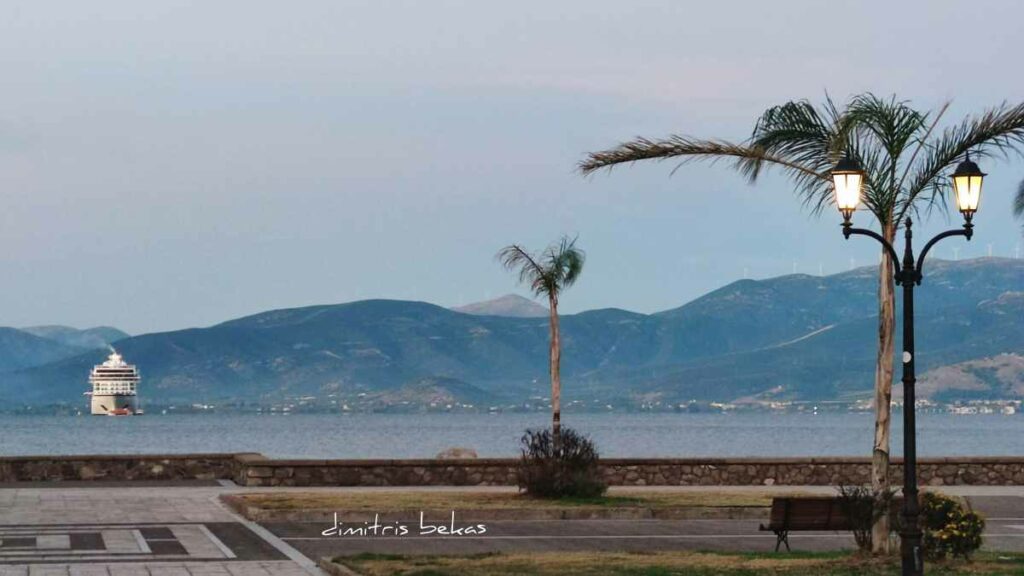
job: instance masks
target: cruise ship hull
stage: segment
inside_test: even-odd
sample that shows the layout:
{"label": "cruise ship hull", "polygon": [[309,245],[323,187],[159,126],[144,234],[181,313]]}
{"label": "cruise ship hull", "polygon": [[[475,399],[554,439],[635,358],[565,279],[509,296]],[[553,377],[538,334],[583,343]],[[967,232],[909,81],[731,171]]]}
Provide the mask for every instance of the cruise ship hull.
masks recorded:
{"label": "cruise ship hull", "polygon": [[91,415],[108,415],[111,411],[124,409],[133,414],[137,412],[137,396],[131,395],[101,395],[93,394],[91,401]]}

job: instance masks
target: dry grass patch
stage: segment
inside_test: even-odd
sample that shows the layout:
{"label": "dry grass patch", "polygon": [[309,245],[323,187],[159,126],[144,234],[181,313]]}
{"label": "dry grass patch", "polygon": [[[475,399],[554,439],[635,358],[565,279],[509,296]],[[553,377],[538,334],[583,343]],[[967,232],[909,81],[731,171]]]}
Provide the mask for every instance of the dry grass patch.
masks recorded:
{"label": "dry grass patch", "polygon": [[767,569],[781,565],[809,570],[817,575],[826,560],[802,558],[789,559],[783,562],[759,558],[741,558],[716,554],[679,552],[642,554],[629,553],[547,553],[482,555],[463,557],[436,556],[430,557],[395,557],[367,555],[348,559],[344,558],[336,560],[361,574],[368,576],[381,576],[423,574],[479,576],[548,575],[587,576],[601,574],[695,574],[697,570],[739,569],[763,573]]}
{"label": "dry grass patch", "polygon": [[[661,576],[676,575],[699,576],[744,576],[765,575],[788,576],[894,576],[900,573],[898,558],[877,559],[849,553],[793,554],[731,554],[688,552],[666,552],[660,553],[548,553],[479,555],[459,557],[443,556],[405,557],[366,555],[335,560],[364,576],[599,576]],[[973,563],[954,563],[930,564],[927,573],[938,575],[987,575],[1024,573],[1024,559],[1018,556],[1001,556],[986,554]]]}
{"label": "dry grass patch", "polygon": [[684,507],[749,507],[770,506],[771,495],[713,492],[644,492],[617,490],[599,498],[567,498],[551,500],[533,498],[511,492],[490,492],[418,491],[411,489],[407,491],[370,492],[362,491],[312,492],[275,492],[237,495],[242,502],[268,510],[342,510],[370,512],[433,509],[519,509],[596,508],[634,507],[660,509]]}

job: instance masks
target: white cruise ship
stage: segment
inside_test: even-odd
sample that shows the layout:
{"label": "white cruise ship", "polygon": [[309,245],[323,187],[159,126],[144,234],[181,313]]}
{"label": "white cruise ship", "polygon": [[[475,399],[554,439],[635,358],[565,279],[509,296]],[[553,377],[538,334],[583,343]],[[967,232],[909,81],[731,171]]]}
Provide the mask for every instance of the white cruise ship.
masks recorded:
{"label": "white cruise ship", "polygon": [[142,413],[138,410],[137,395],[137,386],[141,379],[138,369],[124,361],[121,355],[111,348],[111,353],[107,360],[100,365],[94,366],[89,379],[93,390],[86,395],[91,395],[91,414],[96,415],[132,415]]}

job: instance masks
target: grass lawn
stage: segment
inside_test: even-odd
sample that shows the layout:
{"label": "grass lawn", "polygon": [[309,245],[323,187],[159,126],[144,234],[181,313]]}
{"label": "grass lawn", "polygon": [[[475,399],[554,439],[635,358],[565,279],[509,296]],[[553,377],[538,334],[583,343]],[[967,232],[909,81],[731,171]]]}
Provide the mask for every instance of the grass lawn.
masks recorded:
{"label": "grass lawn", "polygon": [[568,498],[553,500],[538,499],[510,492],[435,492],[410,490],[406,491],[370,492],[317,492],[303,493],[293,492],[261,493],[237,495],[242,502],[269,510],[312,510],[391,511],[433,509],[537,509],[579,507],[635,507],[659,509],[700,506],[721,507],[730,506],[743,507],[770,506],[771,495],[714,492],[631,492],[627,490],[616,490],[601,498]]}
{"label": "grass lawn", "polygon": [[[413,557],[365,555],[335,559],[340,563],[362,575],[371,576],[613,576],[664,576],[675,575],[698,576],[756,576],[765,575],[788,576],[887,576],[900,574],[898,557],[878,559],[845,552],[827,553],[737,554],[692,552],[638,553],[561,553],[493,554],[458,557],[439,556]],[[952,561],[926,564],[928,575],[1024,575],[1024,556],[1007,554],[981,553],[972,562]]]}

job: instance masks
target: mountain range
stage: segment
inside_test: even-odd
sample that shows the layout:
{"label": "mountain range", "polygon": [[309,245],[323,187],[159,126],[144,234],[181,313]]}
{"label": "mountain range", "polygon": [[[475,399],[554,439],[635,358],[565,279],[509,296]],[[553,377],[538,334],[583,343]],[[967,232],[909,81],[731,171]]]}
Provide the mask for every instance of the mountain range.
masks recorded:
{"label": "mountain range", "polygon": [[[458,311],[423,302],[367,300],[357,302],[268,311],[206,327],[118,338],[117,350],[142,370],[141,393],[147,401],[178,402],[275,401],[288,397],[339,398],[370,397],[389,404],[433,397],[432,402],[512,403],[547,394],[548,318],[501,314],[489,304]],[[877,337],[877,267],[865,267],[829,276],[794,275],[734,282],[674,309],[647,315],[618,309],[593,310],[562,316],[564,399],[588,402],[640,402],[857,399],[871,395]],[[928,263],[924,283],[916,289],[918,367],[923,390],[946,398],[1021,397],[1024,363],[1014,359],[1024,354],[1024,260],[985,258],[955,262],[935,260]],[[106,354],[24,332],[1,329],[0,338],[0,400],[22,403],[80,402],[88,373]]]}

